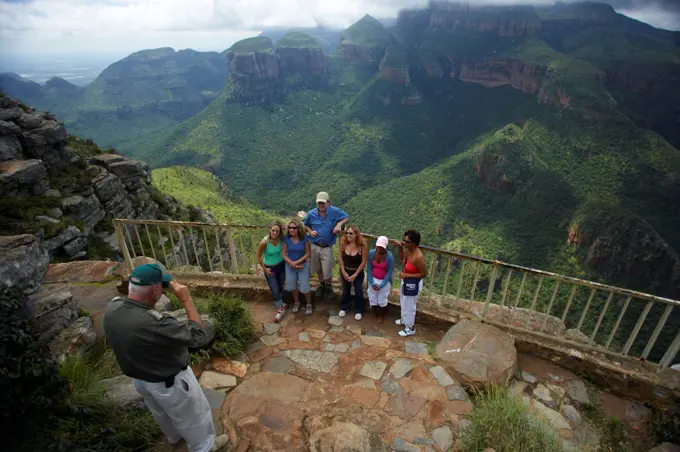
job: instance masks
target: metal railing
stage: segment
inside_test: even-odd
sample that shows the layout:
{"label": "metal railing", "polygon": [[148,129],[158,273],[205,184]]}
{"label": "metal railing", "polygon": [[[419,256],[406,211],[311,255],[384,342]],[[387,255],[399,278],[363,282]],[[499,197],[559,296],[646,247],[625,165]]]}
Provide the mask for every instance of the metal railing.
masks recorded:
{"label": "metal railing", "polygon": [[[680,350],[680,302],[640,292],[497,261],[429,247],[420,246],[426,257],[429,271],[419,303],[425,302],[451,313],[480,318],[484,322],[613,356],[635,358],[657,364],[661,370],[673,364]],[[115,219],[114,225],[124,258],[131,269],[135,258],[140,256],[151,257],[164,264],[169,270],[189,273],[262,274],[255,256],[258,244],[267,231],[267,227],[170,221]],[[376,237],[370,234],[363,235],[372,247]],[[394,271],[393,288],[397,288],[398,271]]]}

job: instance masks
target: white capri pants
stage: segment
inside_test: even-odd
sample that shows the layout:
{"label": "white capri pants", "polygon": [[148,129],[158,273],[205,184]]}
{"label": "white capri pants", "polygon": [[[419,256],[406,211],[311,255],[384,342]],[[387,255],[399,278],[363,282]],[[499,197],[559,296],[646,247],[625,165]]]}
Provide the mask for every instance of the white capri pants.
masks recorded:
{"label": "white capri pants", "polygon": [[[383,307],[387,306],[388,302],[388,297],[390,293],[391,289],[391,283],[388,282],[384,287],[377,291],[370,285],[368,286],[367,290],[369,301],[370,306],[373,307],[378,306]],[[374,284],[379,285],[383,282],[383,280],[373,278]]]}
{"label": "white capri pants", "polygon": [[[403,290],[404,289],[400,288],[400,296],[401,316],[402,324],[411,328],[415,325],[416,308],[416,304],[420,293],[421,293],[423,285],[423,280],[421,279],[419,283],[418,295],[414,296],[407,296],[403,295]],[[402,278],[401,282],[401,286],[403,286],[404,282]]]}
{"label": "white capri pants", "polygon": [[163,432],[168,438],[169,442],[174,443],[184,438],[188,446],[188,452],[209,452],[213,445],[216,436],[209,404],[191,368],[179,372],[172,387],[166,388],[164,382],[154,383],[136,379],[132,379],[136,389],[143,397],[147,406]]}

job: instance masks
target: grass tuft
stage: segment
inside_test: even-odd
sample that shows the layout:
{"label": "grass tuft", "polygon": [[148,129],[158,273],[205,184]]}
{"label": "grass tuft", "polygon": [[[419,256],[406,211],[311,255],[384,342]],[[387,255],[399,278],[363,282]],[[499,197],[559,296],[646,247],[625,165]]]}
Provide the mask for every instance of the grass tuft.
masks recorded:
{"label": "grass tuft", "polygon": [[475,452],[492,448],[497,452],[562,452],[561,441],[553,430],[542,420],[534,416],[522,402],[519,398],[510,393],[506,386],[489,386],[482,392],[478,393],[475,399],[475,406],[470,419],[472,424],[462,434],[462,452]]}
{"label": "grass tuft", "polygon": [[213,319],[213,325],[215,329],[215,339],[211,351],[215,352],[226,357],[234,356],[243,351],[253,333],[253,321],[251,313],[245,306],[242,300],[237,299],[225,298],[214,295],[210,298],[209,305],[209,312]]}

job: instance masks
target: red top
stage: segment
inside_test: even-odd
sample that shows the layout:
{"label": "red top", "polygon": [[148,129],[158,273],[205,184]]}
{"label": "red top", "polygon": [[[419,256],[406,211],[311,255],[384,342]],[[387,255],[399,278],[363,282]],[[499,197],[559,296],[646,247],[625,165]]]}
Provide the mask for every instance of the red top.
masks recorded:
{"label": "red top", "polygon": [[404,273],[409,274],[415,274],[419,273],[419,271],[418,267],[411,262],[407,260],[404,267]]}
{"label": "red top", "polygon": [[372,275],[374,279],[384,280],[386,276],[387,272],[387,260],[382,261],[384,262],[379,263],[375,260],[373,260],[372,265]]}

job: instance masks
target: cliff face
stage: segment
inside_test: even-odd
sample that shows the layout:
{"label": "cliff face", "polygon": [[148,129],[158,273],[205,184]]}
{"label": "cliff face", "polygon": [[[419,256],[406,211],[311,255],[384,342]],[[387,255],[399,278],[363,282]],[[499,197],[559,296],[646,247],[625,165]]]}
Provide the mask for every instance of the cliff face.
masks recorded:
{"label": "cliff face", "polygon": [[428,8],[424,10],[408,10],[399,14],[398,21],[399,25],[407,27],[420,27],[424,26],[433,29],[442,29],[454,31],[471,31],[491,33],[501,36],[514,37],[523,37],[536,35],[540,29],[540,21],[532,6],[513,6],[509,7],[479,6],[458,3],[440,2],[429,2]]}
{"label": "cliff face", "polygon": [[632,214],[624,215],[602,211],[595,220],[584,224],[576,223],[571,226],[568,235],[568,243],[587,250],[585,262],[587,266],[609,279],[629,282],[634,290],[650,286],[653,292],[666,297],[677,298],[680,294],[680,258],[651,226]]}
{"label": "cliff face", "polygon": [[410,83],[409,68],[404,50],[395,46],[390,46],[385,49],[384,55],[380,62],[379,69],[382,75],[385,79],[395,83],[406,85]]}
{"label": "cliff face", "polygon": [[229,51],[227,57],[230,73],[230,80],[235,84],[231,99],[248,104],[264,103],[268,98],[285,93],[285,87],[280,80],[279,60],[273,51],[241,53]]}
{"label": "cliff face", "polygon": [[551,92],[549,79],[547,78],[548,68],[542,65],[527,63],[523,61],[504,58],[486,58],[480,60],[464,61],[460,63],[459,79],[464,82],[475,83],[489,88],[498,86],[509,85],[527,94],[537,95],[538,102],[559,105],[564,107],[569,106],[569,97],[564,92]]}
{"label": "cliff face", "polygon": [[384,54],[385,47],[375,46],[369,46],[347,43],[340,43],[340,52],[343,58],[348,61],[372,65],[378,64]]}
{"label": "cliff face", "polygon": [[312,37],[299,32],[291,32],[280,38],[278,47],[274,48],[271,40],[266,37],[251,38],[238,42],[227,51],[227,58],[233,86],[231,100],[244,103],[248,105],[266,102],[286,93],[287,89],[303,86],[322,86],[326,72],[326,58],[320,46]]}
{"label": "cliff face", "polygon": [[281,72],[285,74],[292,74],[297,73],[306,74],[313,77],[320,77],[326,74],[326,61],[324,53],[321,48],[306,48],[284,47],[278,47],[277,52],[280,60]]}
{"label": "cliff face", "polygon": [[162,195],[151,186],[151,173],[147,163],[129,159],[119,155],[102,153],[93,143],[68,137],[64,125],[49,114],[38,112],[6,96],[0,99],[0,218],[0,228],[4,234],[32,233],[50,258],[58,256],[67,259],[85,258],[89,241],[94,237],[112,244],[116,241],[111,229],[111,218],[169,219],[173,216],[183,216],[186,210],[170,197]]}

